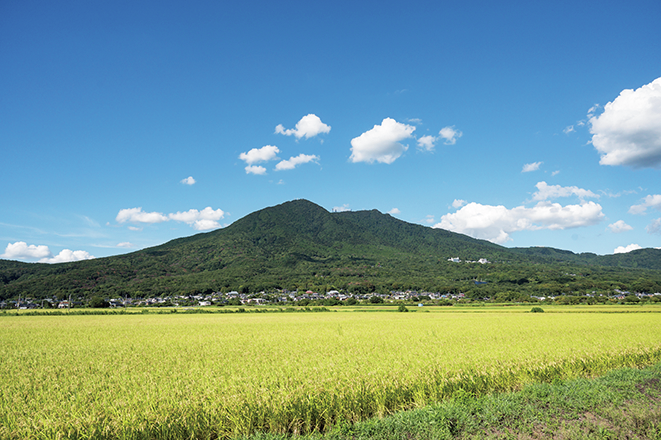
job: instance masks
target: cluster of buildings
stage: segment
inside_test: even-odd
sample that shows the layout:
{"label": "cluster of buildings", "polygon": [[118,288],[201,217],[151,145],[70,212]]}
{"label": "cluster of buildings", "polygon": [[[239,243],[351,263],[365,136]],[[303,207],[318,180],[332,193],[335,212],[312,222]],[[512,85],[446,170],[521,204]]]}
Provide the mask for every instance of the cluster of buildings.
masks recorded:
{"label": "cluster of buildings", "polygon": [[[229,305],[294,304],[306,305],[311,302],[329,300],[352,304],[362,301],[370,301],[377,298],[385,302],[396,301],[403,301],[416,302],[427,300],[461,300],[465,298],[464,293],[444,293],[409,290],[405,291],[392,291],[387,294],[374,293],[362,294],[345,293],[335,290],[324,293],[315,292],[310,290],[304,291],[282,291],[251,293],[240,293],[236,291],[191,295],[175,295],[171,296],[134,299],[130,298],[113,298],[106,301],[106,305],[112,308],[129,307],[161,307]],[[0,302],[0,309],[81,308],[89,306],[88,302],[82,298],[63,300],[58,300],[54,298],[35,300],[28,298],[21,298],[17,300]],[[615,289],[614,294],[607,296],[611,299],[620,300],[657,298],[661,300],[661,293],[632,293]],[[538,301],[555,300],[559,296],[531,296]],[[596,296],[595,292],[583,296]]]}
{"label": "cluster of buildings", "polygon": [[[344,293],[334,290],[324,293],[315,292],[310,290],[304,291],[283,291],[263,292],[249,294],[232,291],[224,293],[216,292],[209,294],[185,295],[175,295],[163,297],[139,298],[112,298],[106,301],[109,308],[134,307],[206,306],[219,305],[249,305],[272,304],[305,304],[313,301],[334,300],[342,302],[352,299],[356,301],[368,301],[373,297],[378,297],[385,301],[410,301],[452,299],[458,300],[464,298],[464,293],[454,294],[448,293],[408,291],[394,291],[387,294],[372,293],[366,294],[358,294]],[[80,308],[88,306],[88,302],[81,298],[59,301],[55,298],[38,300],[33,300],[29,298],[23,298],[16,301],[6,301],[0,302],[0,309],[24,309],[57,308],[61,309]]]}
{"label": "cluster of buildings", "polygon": [[[471,263],[488,264],[491,262],[484,258],[480,258],[480,259],[476,261],[471,260],[467,260],[463,261],[466,263]],[[448,261],[451,262],[457,263],[461,263],[462,261],[460,258],[456,257],[452,258],[449,258]]]}

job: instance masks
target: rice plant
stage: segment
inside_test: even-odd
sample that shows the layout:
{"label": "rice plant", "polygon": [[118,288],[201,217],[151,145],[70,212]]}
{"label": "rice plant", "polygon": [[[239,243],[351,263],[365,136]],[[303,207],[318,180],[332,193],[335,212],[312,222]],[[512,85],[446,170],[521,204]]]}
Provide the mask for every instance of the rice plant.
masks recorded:
{"label": "rice plant", "polygon": [[77,316],[3,316],[0,321],[0,439],[72,439],[227,438],[259,431],[282,433],[324,432],[340,422],[345,423],[389,414],[404,409],[420,407],[460,394],[477,395],[520,388],[525,383],[600,375],[614,367],[647,365],[661,360],[661,320],[658,313],[530,313],[524,309],[517,311],[410,313],[234,314]]}

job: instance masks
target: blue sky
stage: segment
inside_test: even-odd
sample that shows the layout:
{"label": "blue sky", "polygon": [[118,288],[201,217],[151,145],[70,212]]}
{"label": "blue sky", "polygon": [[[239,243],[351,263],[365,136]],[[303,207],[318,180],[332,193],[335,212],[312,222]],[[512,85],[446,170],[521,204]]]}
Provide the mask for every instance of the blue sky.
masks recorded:
{"label": "blue sky", "polygon": [[661,247],[661,2],[635,1],[467,2],[88,2],[3,2],[0,7],[0,142],[2,154],[0,180],[0,259],[55,262],[127,253],[182,237],[223,227],[254,211],[302,197],[331,210],[379,209],[405,221],[448,229],[509,246],[548,246],[579,252],[609,254],[639,247]]}

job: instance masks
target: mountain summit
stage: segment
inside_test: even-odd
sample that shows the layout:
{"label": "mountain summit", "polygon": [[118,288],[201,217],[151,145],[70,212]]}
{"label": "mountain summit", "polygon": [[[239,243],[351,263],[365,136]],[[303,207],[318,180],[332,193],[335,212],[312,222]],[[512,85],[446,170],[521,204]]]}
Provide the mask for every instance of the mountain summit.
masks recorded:
{"label": "mountain summit", "polygon": [[[647,267],[661,270],[661,250],[647,249],[624,255],[601,257],[591,254],[579,254],[547,248],[511,249],[456,233],[405,222],[375,210],[364,211],[330,212],[308,200],[294,200],[249,214],[225,228],[174,240],[162,245],[123,255],[62,264],[23,263],[0,260],[0,299],[15,297],[20,294],[42,297],[65,292],[83,295],[155,295],[236,289],[247,291],[281,288],[289,289],[306,288],[383,288],[465,289],[468,282],[478,278],[506,281],[534,278],[541,271],[559,270],[556,265]],[[487,259],[490,265],[458,264],[448,261],[454,257],[467,262]]]}

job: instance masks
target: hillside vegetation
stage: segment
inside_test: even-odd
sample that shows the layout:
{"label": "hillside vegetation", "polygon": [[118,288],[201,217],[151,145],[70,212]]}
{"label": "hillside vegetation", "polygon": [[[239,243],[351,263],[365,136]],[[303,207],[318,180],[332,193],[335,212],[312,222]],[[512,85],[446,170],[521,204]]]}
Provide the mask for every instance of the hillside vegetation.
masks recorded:
{"label": "hillside vegetation", "polygon": [[[512,299],[536,295],[583,294],[591,292],[612,292],[616,289],[646,292],[661,292],[661,250],[647,249],[616,255],[579,254],[550,248],[508,248],[459,234],[405,222],[374,210],[332,213],[307,200],[296,200],[255,212],[222,229],[170,241],[162,245],[123,255],[84,261],[51,265],[0,260],[0,301],[27,295],[33,298],[100,295],[107,297],[126,296],[139,297],[235,290],[246,293],[282,289],[308,289],[323,292],[335,289],[359,293],[411,290],[442,292],[462,292],[475,299],[508,296]],[[488,264],[466,263],[487,258]],[[451,257],[461,258],[462,264],[448,261]],[[475,285],[476,279],[487,284]]]}

